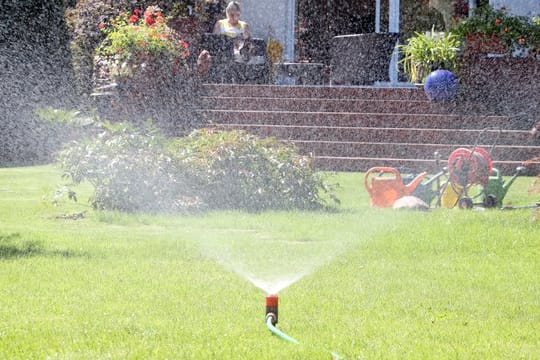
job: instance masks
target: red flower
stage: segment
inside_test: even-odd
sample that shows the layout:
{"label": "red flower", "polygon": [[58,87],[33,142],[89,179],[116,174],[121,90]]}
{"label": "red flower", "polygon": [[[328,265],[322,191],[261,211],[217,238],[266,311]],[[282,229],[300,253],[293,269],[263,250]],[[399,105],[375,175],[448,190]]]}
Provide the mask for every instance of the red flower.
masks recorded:
{"label": "red flower", "polygon": [[133,14],[139,17],[141,16],[142,12],[142,10],[140,9],[135,9],[133,12]]}
{"label": "red flower", "polygon": [[186,49],[188,49],[189,45],[187,41],[181,39],[177,41],[179,42],[178,43],[183,47]]}
{"label": "red flower", "polygon": [[520,37],[518,40],[518,43],[522,45],[526,43],[526,39],[524,37]]}
{"label": "red flower", "polygon": [[152,17],[154,16],[148,15],[150,16],[146,16],[145,21],[148,26],[149,24],[149,26],[154,24],[155,22],[154,18]]}
{"label": "red flower", "polygon": [[495,21],[496,24],[499,24],[503,21],[499,18],[496,18]]}
{"label": "red flower", "polygon": [[135,15],[131,15],[129,19],[129,22],[133,24],[137,22],[139,19],[139,17],[138,16],[134,14]]}
{"label": "red flower", "polygon": [[106,24],[102,22],[101,21],[98,25],[98,28],[102,29],[106,27]]}

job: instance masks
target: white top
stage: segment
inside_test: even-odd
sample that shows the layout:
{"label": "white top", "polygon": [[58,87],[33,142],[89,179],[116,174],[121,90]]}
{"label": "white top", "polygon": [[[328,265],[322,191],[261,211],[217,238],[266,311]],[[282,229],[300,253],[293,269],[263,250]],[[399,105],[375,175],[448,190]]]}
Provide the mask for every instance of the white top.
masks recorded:
{"label": "white top", "polygon": [[241,35],[242,38],[246,38],[249,36],[248,31],[248,26],[246,22],[239,20],[237,24],[233,25],[229,23],[228,19],[222,19],[217,22],[216,27],[216,33],[223,34],[233,38],[235,38]]}
{"label": "white top", "polygon": [[239,20],[237,24],[233,25],[226,19],[222,19],[217,22],[214,29],[214,33],[222,34],[230,37],[234,39],[234,58],[236,62],[244,62],[248,60],[243,57],[240,51],[244,46],[245,42],[243,41],[249,37],[249,27],[247,23],[243,21]]}

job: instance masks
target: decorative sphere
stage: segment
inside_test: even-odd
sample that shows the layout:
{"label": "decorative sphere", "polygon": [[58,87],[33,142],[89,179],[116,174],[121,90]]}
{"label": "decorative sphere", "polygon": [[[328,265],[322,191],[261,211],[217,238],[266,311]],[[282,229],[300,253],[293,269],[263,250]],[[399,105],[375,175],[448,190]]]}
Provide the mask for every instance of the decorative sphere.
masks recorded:
{"label": "decorative sphere", "polygon": [[439,101],[452,100],[457,96],[458,92],[458,79],[455,74],[450,71],[446,70],[435,70],[427,76],[424,85],[424,89],[427,96],[430,100],[435,101]]}

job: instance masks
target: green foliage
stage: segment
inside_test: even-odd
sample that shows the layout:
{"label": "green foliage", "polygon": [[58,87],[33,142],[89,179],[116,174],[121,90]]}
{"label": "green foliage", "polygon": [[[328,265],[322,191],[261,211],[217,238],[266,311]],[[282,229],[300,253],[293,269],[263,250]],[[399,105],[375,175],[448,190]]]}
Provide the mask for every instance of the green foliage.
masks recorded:
{"label": "green foliage", "polygon": [[179,170],[173,160],[167,153],[165,148],[166,140],[153,129],[148,134],[131,126],[122,125],[107,128],[96,137],[73,143],[58,154],[58,160],[66,175],[76,184],[86,181],[90,182],[94,188],[95,192],[91,200],[92,206],[97,209],[103,209],[127,211],[178,211],[198,205],[197,200],[191,196],[188,182],[182,177],[183,171]]}
{"label": "green foliage", "polygon": [[319,195],[319,190],[329,191],[321,177],[314,172],[307,157],[298,155],[295,148],[281,143],[275,139],[263,139],[238,131],[227,132],[207,130],[194,131],[190,136],[173,142],[163,137],[155,130],[138,130],[132,126],[118,125],[114,128],[106,128],[97,138],[73,143],[59,154],[58,161],[65,173],[76,184],[87,181],[93,185],[95,192],[91,200],[94,208],[128,211],[192,211],[204,208],[233,208],[250,210],[277,209],[314,209],[323,207],[323,201]]}
{"label": "green foliage", "polygon": [[113,18],[123,11],[127,9],[127,1],[89,0],[78,0],[74,7],[67,8],[65,13],[66,21],[70,29],[71,41],[72,64],[74,72],[75,82],[78,95],[88,95],[92,92],[92,88],[95,48],[105,37],[99,26]]}
{"label": "green foliage", "polygon": [[92,116],[84,115],[81,111],[72,109],[65,109],[49,107],[41,107],[43,108],[38,108],[35,112],[43,121],[50,124],[54,126],[69,127],[79,127],[91,125],[95,124],[95,120]]}
{"label": "green foliage", "polygon": [[158,65],[158,70],[166,75],[172,75],[173,70],[178,71],[185,65],[185,59],[189,55],[187,43],[178,37],[180,36],[166,25],[161,9],[155,6],[150,6],[143,12],[137,8],[132,15],[124,14],[111,20],[109,25],[102,23],[103,30],[106,34],[106,38],[98,50],[99,54],[110,57],[115,61],[111,64],[117,69],[113,73],[120,74],[126,70],[130,76],[136,66],[145,66]]}
{"label": "green foliage", "polygon": [[434,70],[439,69],[444,69],[454,71],[456,67],[456,55],[460,46],[460,41],[457,36],[451,33],[439,32],[432,31],[424,34],[416,32],[414,36],[408,39],[407,43],[399,47],[404,55],[401,61],[404,67],[404,71],[410,76],[412,82],[423,83],[428,75]]}
{"label": "green foliage", "polygon": [[533,48],[540,48],[540,24],[527,17],[508,14],[505,8],[495,9],[491,5],[486,5],[475,9],[472,17],[460,19],[454,26],[451,31],[462,39],[464,39],[471,34],[480,33],[490,37],[495,36],[499,37],[507,46],[510,50],[515,45],[527,46]]}
{"label": "green foliage", "polygon": [[266,209],[311,209],[320,208],[323,202],[319,195],[319,190],[331,193],[322,178],[314,172],[309,158],[298,154],[294,146],[285,144],[274,138],[260,138],[242,131],[217,131],[208,129],[196,130],[188,137],[181,139],[174,144],[176,154],[184,164],[187,164],[193,176],[197,178],[200,185],[200,195],[211,208],[238,208],[258,211]]}

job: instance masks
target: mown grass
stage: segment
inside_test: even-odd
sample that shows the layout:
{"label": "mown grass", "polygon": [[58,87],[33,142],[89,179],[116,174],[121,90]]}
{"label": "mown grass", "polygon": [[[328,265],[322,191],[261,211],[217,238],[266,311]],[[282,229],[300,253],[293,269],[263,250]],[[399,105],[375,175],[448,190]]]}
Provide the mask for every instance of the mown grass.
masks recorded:
{"label": "mown grass", "polygon": [[[329,349],[348,359],[477,359],[540,358],[540,221],[533,221],[531,210],[498,211],[467,211],[439,209],[424,213],[369,208],[362,174],[337,174],[333,179],[341,184],[338,195],[342,202],[338,212],[269,212],[253,214],[238,212],[215,212],[190,216],[127,214],[92,211],[86,203],[90,188],[79,189],[79,202],[51,206],[48,195],[61,183],[59,172],[53,166],[0,169],[0,358],[103,359],[145,358],[212,359],[330,359]],[[300,341],[300,345],[289,344],[270,334],[264,325],[264,292],[245,279],[248,272],[254,277],[302,272],[302,278],[280,292],[280,328]],[[519,178],[504,199],[517,205],[539,200],[526,192],[531,178]],[[85,211],[85,217],[75,221],[64,216]]]}

